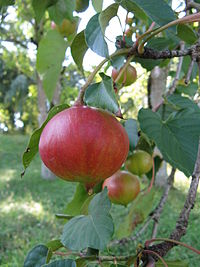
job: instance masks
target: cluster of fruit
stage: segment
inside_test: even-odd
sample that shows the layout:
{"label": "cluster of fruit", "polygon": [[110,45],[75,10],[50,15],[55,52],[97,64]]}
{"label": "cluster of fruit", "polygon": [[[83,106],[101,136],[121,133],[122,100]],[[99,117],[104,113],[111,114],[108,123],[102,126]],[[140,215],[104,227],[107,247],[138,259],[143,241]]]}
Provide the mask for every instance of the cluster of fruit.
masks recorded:
{"label": "cluster of fruit", "polygon": [[[125,205],[134,200],[140,191],[140,184],[137,175],[141,175],[148,172],[152,167],[152,159],[150,155],[143,151],[137,151],[126,160],[129,150],[129,141],[127,133],[123,127],[115,117],[115,116],[108,112],[100,109],[77,105],[63,111],[54,116],[46,125],[41,135],[39,145],[39,150],[41,158],[45,165],[54,173],[59,177],[65,180],[84,183],[87,189],[93,188],[97,184],[104,181],[103,188],[107,186],[110,200],[114,203]],[[119,171],[120,168],[125,161],[125,168],[129,171]]]}

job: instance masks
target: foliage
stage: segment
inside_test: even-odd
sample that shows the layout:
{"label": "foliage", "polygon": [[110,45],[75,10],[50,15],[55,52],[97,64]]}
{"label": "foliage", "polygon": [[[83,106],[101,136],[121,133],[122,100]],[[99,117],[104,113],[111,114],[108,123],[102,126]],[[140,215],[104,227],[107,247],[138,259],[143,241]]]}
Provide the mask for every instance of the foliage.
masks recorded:
{"label": "foliage", "polygon": [[[195,22],[200,22],[200,13],[193,14],[194,10],[189,8],[191,15],[178,19],[177,14],[172,8],[171,1],[159,0],[118,0],[103,10],[103,1],[92,0],[92,4],[96,12],[89,20],[84,30],[77,34],[76,26],[72,32],[64,34],[59,30],[64,21],[78,25],[79,18],[75,12],[77,1],[62,0],[30,1],[26,0],[17,2],[19,22],[6,21],[7,11],[7,6],[14,4],[10,1],[4,1],[2,12],[3,38],[7,38],[27,51],[29,41],[36,45],[37,55],[37,62],[36,66],[37,76],[42,79],[42,85],[47,98],[49,106],[53,103],[55,91],[60,83],[67,91],[67,101],[76,105],[87,105],[107,110],[123,120],[123,115],[120,108],[120,91],[126,83],[126,70],[130,63],[150,71],[156,66],[169,68],[173,66],[169,76],[170,83],[162,101],[152,109],[149,100],[149,107],[143,105],[136,116],[122,123],[127,131],[130,142],[130,154],[135,150],[144,146],[152,155],[156,145],[161,152],[163,159],[173,167],[180,170],[188,177],[193,174],[192,185],[196,188],[190,191],[188,197],[189,201],[188,210],[184,211],[189,214],[195,200],[195,190],[197,190],[198,173],[195,167],[197,156],[200,133],[199,89],[197,84],[199,55],[198,33]],[[69,204],[62,216],[68,220],[64,227],[63,233],[59,239],[65,249],[71,250],[64,261],[54,261],[54,256],[60,248],[59,246],[54,253],[47,247],[42,246],[36,247],[29,253],[25,261],[25,267],[30,260],[36,266],[41,266],[46,262],[50,266],[72,266],[81,261],[94,262],[98,260],[109,261],[110,267],[117,259],[129,267],[137,256],[137,266],[148,263],[148,248],[138,246],[136,256],[136,250],[126,258],[113,256],[109,259],[98,256],[99,252],[106,253],[106,249],[113,234],[114,222],[110,214],[110,203],[106,190],[95,193],[94,191],[90,192],[91,198],[87,196],[79,186],[71,204],[75,206],[74,214],[65,214],[66,210],[70,210]],[[23,107],[23,101],[28,95],[29,85],[33,85],[33,69],[24,64],[24,71],[20,71],[12,65],[3,80],[12,80],[9,84],[9,91],[3,83],[1,96],[4,106],[8,105],[6,115],[12,114],[12,124],[17,107]],[[80,71],[84,74],[83,61],[86,52],[89,48],[98,55],[104,58],[88,77],[82,87],[78,85],[80,90],[76,102],[74,98],[78,91],[68,90],[75,86],[63,85],[66,78],[64,65],[67,47],[71,47],[71,54]],[[133,22],[130,26],[132,37],[125,33],[126,28],[122,29],[122,34],[112,41],[116,47],[115,52],[110,55],[106,32],[111,20],[118,16],[120,8],[124,8],[133,17]],[[50,110],[48,118],[40,128],[34,132],[23,158],[24,168],[28,167],[38,150],[39,139],[42,131],[50,118],[67,106],[63,104]],[[142,217],[137,220],[142,223],[148,214],[140,214],[140,203],[134,202],[137,208],[133,207],[125,220],[126,228],[124,232],[126,234],[133,230],[132,223],[133,215]],[[113,66],[120,71],[114,82],[107,72],[109,66]],[[184,228],[187,223],[187,216],[181,213],[183,226],[177,227],[181,237],[185,233]],[[122,110],[128,113],[129,109],[128,104],[132,107],[133,102],[128,99],[127,104],[122,105]],[[28,23],[29,30],[27,36],[23,36],[23,26]],[[101,76],[101,81],[92,83],[97,73]],[[174,57],[184,55],[184,59],[179,60],[178,65]],[[152,170],[152,180],[147,193],[151,189],[154,179],[154,170]],[[50,29],[50,21],[57,23],[55,29]],[[144,205],[145,201],[140,193],[138,200]],[[3,68],[6,69],[2,60],[2,66],[0,75],[4,75]],[[121,88],[118,83],[121,77],[124,77]],[[104,73],[100,72],[105,63],[107,63]],[[187,50],[183,52],[183,41]],[[165,255],[167,250],[162,253],[159,249],[158,253]],[[84,201],[84,205],[80,205],[80,199]],[[200,10],[200,6],[196,5],[195,9]],[[81,74],[77,73],[76,78],[80,78]],[[185,79],[185,85],[180,84]],[[53,161],[55,155],[50,155]],[[26,3],[29,8],[24,8]],[[2,48],[5,42],[1,42]],[[66,97],[64,92],[62,98]],[[189,83],[189,87],[185,87]]]}
{"label": "foliage", "polygon": [[[55,219],[54,214],[62,211],[65,207],[66,203],[72,199],[76,185],[73,183],[67,183],[59,179],[52,181],[47,181],[40,178],[40,162],[39,157],[36,157],[28,169],[24,179],[19,178],[22,168],[20,157],[28,140],[28,136],[16,135],[0,135],[0,158],[1,162],[0,175],[0,194],[1,202],[0,206],[1,210],[0,219],[1,223],[0,242],[0,266],[14,267],[23,266],[24,259],[30,250],[38,244],[42,244],[49,246],[47,242],[57,237],[61,234],[64,220]],[[167,236],[170,232],[178,215],[178,210],[182,207],[187,189],[178,178],[176,185],[176,189],[172,190],[160,221],[161,225],[158,230],[158,236]],[[198,248],[200,245],[198,235],[200,230],[199,219],[200,214],[199,209],[199,204],[197,204],[192,213],[189,223],[189,228],[187,234],[183,240],[189,244],[195,244]],[[190,263],[189,267],[198,266],[199,258],[191,253],[184,253],[182,248],[176,247],[169,255],[168,259],[172,260],[179,259]],[[128,211],[132,209],[133,203],[127,208],[117,205],[112,205],[111,214],[115,223],[115,229],[118,230],[128,214]],[[121,248],[117,247],[113,247],[111,252],[118,255],[121,253],[125,255],[129,252],[133,252],[137,244],[135,243],[125,245]],[[138,242],[141,242],[151,234],[152,225],[139,237]],[[153,207],[157,204],[162,193],[162,190],[156,190],[154,198]],[[199,203],[200,197],[198,192],[197,203]],[[134,230],[138,231],[140,225]],[[20,219],[20,224],[16,224]]]}

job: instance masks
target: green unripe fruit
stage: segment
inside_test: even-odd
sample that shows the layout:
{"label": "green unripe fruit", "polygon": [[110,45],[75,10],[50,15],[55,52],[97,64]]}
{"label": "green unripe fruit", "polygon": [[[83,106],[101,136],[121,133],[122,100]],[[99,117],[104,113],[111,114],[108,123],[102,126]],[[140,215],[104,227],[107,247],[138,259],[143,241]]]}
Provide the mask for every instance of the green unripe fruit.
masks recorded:
{"label": "green unripe fruit", "polygon": [[140,176],[147,173],[151,170],[153,165],[153,161],[152,156],[145,151],[139,150],[138,150],[134,152],[133,155],[130,156],[125,163],[125,168],[132,173],[137,175]]}
{"label": "green unripe fruit", "polygon": [[78,12],[83,12],[88,8],[89,4],[89,0],[76,0],[76,4],[75,11]]}
{"label": "green unripe fruit", "polygon": [[76,20],[72,21],[68,20],[69,19],[64,19],[61,25],[59,27],[58,25],[58,30],[63,36],[67,37],[71,35],[76,32],[78,24]]}

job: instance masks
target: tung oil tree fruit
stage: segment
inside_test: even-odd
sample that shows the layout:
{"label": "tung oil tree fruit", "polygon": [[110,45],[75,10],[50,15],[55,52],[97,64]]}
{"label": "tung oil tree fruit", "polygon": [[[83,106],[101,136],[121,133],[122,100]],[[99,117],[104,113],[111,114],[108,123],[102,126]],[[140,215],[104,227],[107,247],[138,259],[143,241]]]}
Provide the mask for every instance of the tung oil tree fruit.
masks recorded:
{"label": "tung oil tree fruit", "polygon": [[125,163],[125,168],[132,173],[137,175],[140,176],[147,173],[152,169],[153,163],[153,159],[151,155],[145,151],[141,150],[136,150],[127,160]]}
{"label": "tung oil tree fruit", "polygon": [[89,0],[76,0],[76,4],[75,11],[78,12],[83,12],[88,8],[89,4]]}
{"label": "tung oil tree fruit", "polygon": [[55,174],[59,177],[68,181],[81,182],[86,184],[87,189],[91,187],[115,173],[125,161],[128,154],[129,146],[129,141],[128,136],[124,128],[112,114],[103,110],[80,105],[78,106],[74,106],[59,113],[50,120],[44,128],[40,138],[39,147],[39,152],[42,160],[47,167]]}
{"label": "tung oil tree fruit", "polygon": [[[128,86],[132,84],[136,81],[137,77],[137,73],[135,68],[129,64],[125,71],[124,72],[121,76],[117,83],[122,84],[125,86]],[[116,80],[119,73],[121,69],[119,70],[118,70],[114,68],[113,67],[112,74],[112,78],[115,83],[115,79]]]}
{"label": "tung oil tree fruit", "polygon": [[118,171],[110,177],[105,180],[103,184],[103,188],[107,186],[108,191],[108,195],[110,199],[114,204],[118,204],[125,205],[125,206],[131,202],[136,198],[140,191],[140,183],[138,177],[126,171]]}

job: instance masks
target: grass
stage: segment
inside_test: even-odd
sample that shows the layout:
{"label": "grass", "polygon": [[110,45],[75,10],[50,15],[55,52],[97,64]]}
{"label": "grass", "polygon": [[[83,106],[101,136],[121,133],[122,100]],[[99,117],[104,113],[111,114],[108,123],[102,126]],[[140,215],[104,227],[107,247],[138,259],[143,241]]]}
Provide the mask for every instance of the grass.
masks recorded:
{"label": "grass", "polygon": [[[7,135],[1,135],[0,138],[0,266],[7,267],[18,267],[23,266],[24,259],[27,253],[33,246],[43,243],[60,236],[63,225],[56,220],[54,214],[61,212],[66,204],[71,198],[75,189],[75,184],[62,181],[60,178],[50,182],[40,178],[40,162],[39,157],[36,157],[27,171],[22,180],[20,174],[22,170],[21,157],[28,140],[26,136],[15,135],[11,136]],[[183,184],[176,181],[176,188],[171,191],[170,196],[160,220],[158,237],[167,237],[171,231],[175,226],[175,222],[184,203],[186,193],[186,189]],[[200,227],[199,220],[200,216],[199,193],[198,195],[196,205],[191,214],[187,234],[182,241],[200,249]],[[168,254],[168,259],[185,260],[189,262],[189,266],[194,267],[200,266],[199,262],[200,258],[196,255],[184,248],[176,247]],[[121,248],[117,248],[117,253],[127,253],[127,251],[134,251],[138,243],[143,243],[145,239],[149,239],[152,229],[152,224],[148,229],[141,238],[140,238],[133,244]],[[114,205],[112,209],[112,214],[117,226],[123,219],[129,209],[119,206]],[[154,207],[159,200],[162,193],[160,189],[156,189],[156,196],[153,203]]]}

